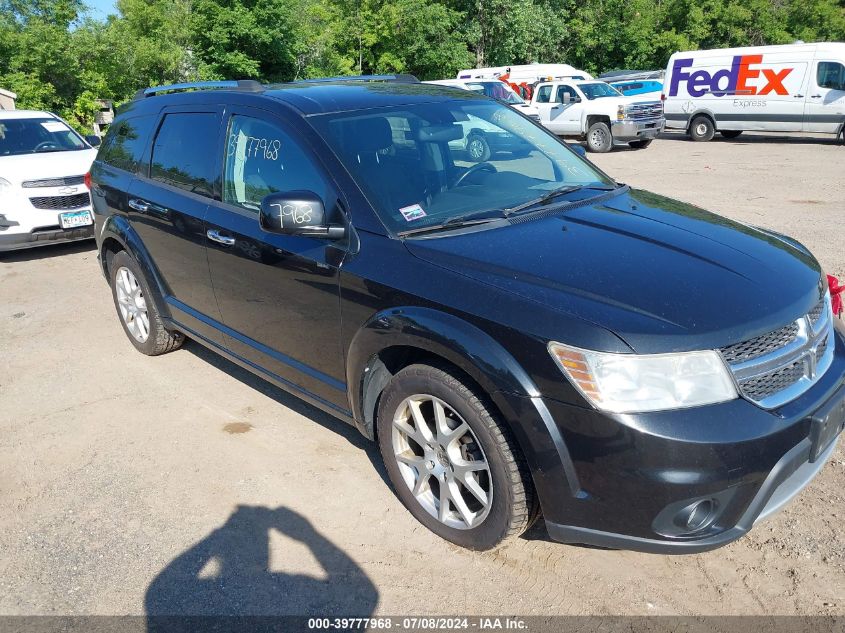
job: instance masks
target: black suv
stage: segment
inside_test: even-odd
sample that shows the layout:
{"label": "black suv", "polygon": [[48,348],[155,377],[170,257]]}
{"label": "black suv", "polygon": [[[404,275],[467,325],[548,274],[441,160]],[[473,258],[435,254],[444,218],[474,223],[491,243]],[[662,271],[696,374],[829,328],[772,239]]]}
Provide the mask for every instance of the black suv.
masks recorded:
{"label": "black suv", "polygon": [[[829,293],[818,263],[806,248],[788,237],[731,221],[698,208],[615,182],[553,135],[509,107],[474,93],[389,76],[265,86],[247,81],[173,86],[144,90],[118,113],[90,173],[100,261],[111,286],[120,321],[136,349],[150,356],[174,350],[187,336],[349,423],[377,442],[399,498],[419,521],[444,538],[471,549],[488,549],[524,531],[541,512],[554,540],[657,552],[698,552],[727,544],[788,501],[822,468],[845,421],[845,330],[831,312]],[[530,151],[495,154],[479,164],[468,152],[467,135],[479,125],[513,137]]]}

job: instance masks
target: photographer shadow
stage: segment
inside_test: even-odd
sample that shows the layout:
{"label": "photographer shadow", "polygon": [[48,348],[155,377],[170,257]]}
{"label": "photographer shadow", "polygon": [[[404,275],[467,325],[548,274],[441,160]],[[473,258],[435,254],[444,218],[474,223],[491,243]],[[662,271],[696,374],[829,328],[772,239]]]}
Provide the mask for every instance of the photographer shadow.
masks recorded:
{"label": "photographer shadow", "polygon": [[[345,617],[368,617],[375,611],[379,595],[376,587],[366,574],[348,555],[318,532],[303,516],[285,507],[273,509],[257,506],[239,506],[223,525],[169,563],[149,585],[145,598],[148,631],[157,633],[188,630],[231,630],[226,621],[239,630],[256,630],[284,615],[329,617],[333,615]],[[322,576],[303,573],[271,571],[271,558],[285,560],[287,552],[276,546],[271,553],[271,535],[273,530],[307,548],[323,572]]]}

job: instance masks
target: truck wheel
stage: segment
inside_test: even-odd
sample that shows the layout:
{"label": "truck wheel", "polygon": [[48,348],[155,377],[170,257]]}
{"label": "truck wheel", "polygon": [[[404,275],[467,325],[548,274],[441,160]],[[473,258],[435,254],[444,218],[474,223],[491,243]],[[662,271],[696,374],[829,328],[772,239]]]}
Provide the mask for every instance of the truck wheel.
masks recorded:
{"label": "truck wheel", "polygon": [[715,128],[712,120],[706,116],[701,115],[694,118],[690,125],[689,134],[693,141],[710,141],[713,137],[715,133]]}
{"label": "truck wheel", "polygon": [[595,122],[589,128],[586,137],[588,151],[602,153],[608,152],[612,149],[613,143],[613,138],[610,130],[607,124],[603,122]]}
{"label": "truck wheel", "polygon": [[164,327],[159,310],[149,290],[149,286],[136,260],[125,251],[119,251],[110,262],[111,284],[114,301],[121,324],[130,341],[137,350],[147,355],[154,356],[173,351],[182,345],[184,337],[181,333],[169,331]]}
{"label": "truck wheel", "polygon": [[645,149],[651,144],[653,139],[645,139],[641,140],[629,142],[629,146],[634,149]]}
{"label": "truck wheel", "polygon": [[720,132],[721,136],[727,139],[732,139],[737,137],[742,134],[742,130],[722,130]]}
{"label": "truck wheel", "polygon": [[467,141],[467,151],[471,159],[476,162],[483,162],[488,160],[491,155],[489,144],[484,136],[480,134],[472,134]]}
{"label": "truck wheel", "polygon": [[390,479],[399,499],[417,520],[437,535],[460,546],[475,550],[488,550],[524,532],[536,517],[537,503],[530,475],[519,450],[506,429],[483,399],[449,371],[428,365],[417,364],[404,368],[391,379],[380,398],[377,421],[378,444]]}

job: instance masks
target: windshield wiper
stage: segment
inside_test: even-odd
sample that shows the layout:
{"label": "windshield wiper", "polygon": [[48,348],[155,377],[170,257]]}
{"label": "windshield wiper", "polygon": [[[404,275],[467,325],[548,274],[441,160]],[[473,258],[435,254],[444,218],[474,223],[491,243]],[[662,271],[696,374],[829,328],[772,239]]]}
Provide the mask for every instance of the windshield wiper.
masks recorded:
{"label": "windshield wiper", "polygon": [[400,237],[404,237],[445,230],[486,223],[498,219],[502,219],[506,217],[505,211],[499,209],[468,213],[452,217],[442,223],[401,231],[396,234]]}
{"label": "windshield wiper", "polygon": [[553,190],[547,193],[542,196],[513,207],[506,208],[503,215],[508,216],[533,206],[547,204],[557,197],[578,191],[584,190],[611,191],[617,189],[620,185],[568,185]]}

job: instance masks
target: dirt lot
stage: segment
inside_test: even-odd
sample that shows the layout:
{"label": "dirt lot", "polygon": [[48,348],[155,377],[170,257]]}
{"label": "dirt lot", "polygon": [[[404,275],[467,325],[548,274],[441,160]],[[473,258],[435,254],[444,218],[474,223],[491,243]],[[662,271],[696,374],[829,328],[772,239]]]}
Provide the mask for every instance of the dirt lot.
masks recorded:
{"label": "dirt lot", "polygon": [[[478,554],[459,550],[426,531],[404,510],[386,485],[376,450],[349,428],[193,344],[165,357],[147,358],[135,352],[118,325],[108,287],[98,272],[93,244],[46,248],[0,259],[0,614],[131,614],[168,612],[398,614],[845,614],[845,453],[842,444],[815,483],[779,515],[731,546],[702,555],[671,557],[558,545],[548,540],[542,525],[501,551]],[[644,151],[620,151],[595,158],[597,163],[620,180],[790,234],[808,244],[829,272],[845,277],[843,218],[845,149],[827,139],[746,137],[700,145],[676,138],[661,139]]]}

